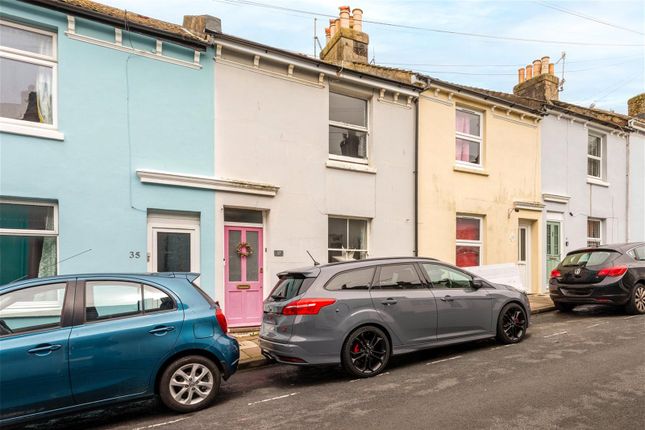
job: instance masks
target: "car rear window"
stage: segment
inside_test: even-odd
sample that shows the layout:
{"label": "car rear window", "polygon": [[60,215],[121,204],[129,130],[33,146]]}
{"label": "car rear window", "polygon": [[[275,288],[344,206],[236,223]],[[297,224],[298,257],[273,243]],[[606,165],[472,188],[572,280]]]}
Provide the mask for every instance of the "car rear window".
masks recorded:
{"label": "car rear window", "polygon": [[270,298],[275,301],[279,301],[288,300],[302,294],[307,291],[310,286],[312,285],[316,278],[305,277],[294,275],[289,275],[281,277],[271,293]]}
{"label": "car rear window", "polygon": [[604,250],[600,250],[598,251],[586,251],[573,253],[566,256],[562,264],[564,267],[571,266],[596,266],[601,265],[611,258],[615,258],[620,253]]}

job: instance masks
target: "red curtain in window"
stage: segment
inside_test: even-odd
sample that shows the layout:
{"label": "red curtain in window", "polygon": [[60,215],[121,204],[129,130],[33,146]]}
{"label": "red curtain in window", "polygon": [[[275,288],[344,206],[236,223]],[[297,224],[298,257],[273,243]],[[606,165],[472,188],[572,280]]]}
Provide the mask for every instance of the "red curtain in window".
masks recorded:
{"label": "red curtain in window", "polygon": [[457,227],[456,236],[457,240],[473,240],[480,241],[480,220],[473,218],[457,218]]}
{"label": "red curtain in window", "polygon": [[456,251],[456,265],[459,267],[465,267],[480,266],[480,248],[476,247],[464,246],[457,246]]}

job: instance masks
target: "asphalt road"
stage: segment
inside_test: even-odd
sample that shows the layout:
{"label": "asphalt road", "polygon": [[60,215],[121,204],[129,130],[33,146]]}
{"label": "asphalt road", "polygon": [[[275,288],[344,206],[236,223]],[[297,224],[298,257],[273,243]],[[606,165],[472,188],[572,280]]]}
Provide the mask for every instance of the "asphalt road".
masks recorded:
{"label": "asphalt road", "polygon": [[358,429],[627,429],[645,429],[645,316],[628,316],[617,310],[595,306],[585,306],[568,315],[554,312],[534,316],[527,338],[518,345],[501,346],[490,340],[455,347],[436,349],[394,358],[387,373],[371,379],[353,380],[338,369],[303,369],[290,366],[274,365],[239,372],[223,385],[218,401],[211,408],[190,415],[175,415],[148,401],[73,415],[28,426],[33,429],[182,429]]}

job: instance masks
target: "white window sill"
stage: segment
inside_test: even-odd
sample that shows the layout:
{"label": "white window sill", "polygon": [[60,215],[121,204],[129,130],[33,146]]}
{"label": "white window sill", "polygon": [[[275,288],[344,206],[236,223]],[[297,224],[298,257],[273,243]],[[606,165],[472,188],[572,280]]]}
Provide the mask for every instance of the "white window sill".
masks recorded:
{"label": "white window sill", "polygon": [[365,164],[354,163],[348,162],[329,159],[326,163],[326,167],[331,168],[359,172],[372,174],[376,174],[377,172],[376,168],[370,166]]}
{"label": "white window sill", "polygon": [[592,185],[596,185],[604,187],[609,187],[610,185],[611,184],[600,179],[591,177],[587,177],[587,183]]}
{"label": "white window sill", "polygon": [[59,131],[52,129],[48,129],[17,124],[12,124],[8,123],[0,122],[0,132],[22,135],[42,138],[63,141],[64,139],[64,134]]}
{"label": "white window sill", "polygon": [[453,168],[454,171],[459,172],[475,174],[485,176],[489,176],[489,173],[484,169],[480,167],[473,166],[459,165],[454,165]]}

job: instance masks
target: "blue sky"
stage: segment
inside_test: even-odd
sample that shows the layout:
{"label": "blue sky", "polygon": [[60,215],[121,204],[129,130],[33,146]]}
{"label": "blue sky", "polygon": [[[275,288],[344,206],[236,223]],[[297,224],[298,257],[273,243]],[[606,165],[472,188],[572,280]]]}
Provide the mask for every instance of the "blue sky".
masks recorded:
{"label": "blue sky", "polygon": [[[559,96],[562,100],[585,106],[595,103],[596,107],[625,113],[627,99],[645,90],[645,0],[610,1],[502,0],[399,0],[395,1],[377,0],[350,2],[343,0],[255,0],[260,3],[336,16],[339,5],[363,8],[365,20],[419,27],[485,34],[505,37],[549,40],[557,43],[538,43],[489,39],[401,28],[366,22],[364,29],[370,36],[370,56],[379,64],[416,70],[443,79],[462,84],[509,92],[517,82],[517,68],[545,55],[556,61],[566,51],[564,92]],[[175,23],[181,23],[183,15],[208,14],[222,18],[223,32],[284,49],[313,55],[313,15],[241,4],[238,0],[102,0],[104,3]],[[324,27],[328,22],[328,17],[320,16],[318,20],[318,35],[324,46]],[[591,18],[587,19],[549,7],[561,8]],[[635,46],[600,46],[602,44],[641,45]],[[571,41],[589,43],[585,45],[564,44]],[[559,76],[562,69],[558,63],[555,70]]]}

